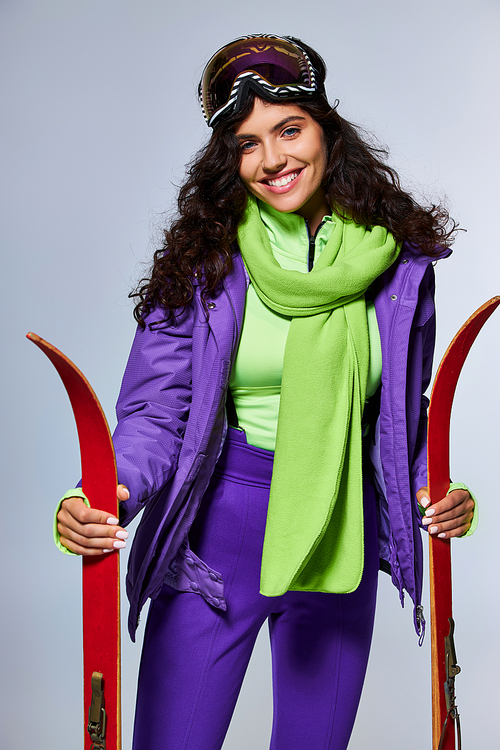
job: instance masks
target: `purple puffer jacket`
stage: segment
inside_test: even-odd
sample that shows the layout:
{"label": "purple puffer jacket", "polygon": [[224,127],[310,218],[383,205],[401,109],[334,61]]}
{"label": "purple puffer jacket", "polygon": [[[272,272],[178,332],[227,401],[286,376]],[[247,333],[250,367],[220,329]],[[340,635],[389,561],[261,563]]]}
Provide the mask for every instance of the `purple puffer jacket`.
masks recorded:
{"label": "purple puffer jacket", "polygon": [[[125,525],[141,510],[145,509],[131,549],[126,590],[130,601],[129,632],[134,641],[140,612],[148,597],[155,597],[165,581],[176,588],[201,594],[211,606],[226,609],[221,575],[197,558],[189,548],[187,535],[222,449],[227,427],[225,401],[229,376],[240,336],[248,278],[240,256],[235,257],[232,271],[225,280],[221,291],[209,302],[208,320],[201,303],[198,286],[193,302],[172,322],[136,333],[117,404],[118,425],[114,434],[119,480],[130,489],[130,499],[121,505],[120,522]],[[379,528],[381,567],[389,571],[402,599],[405,588],[415,604],[414,616],[417,632],[421,632],[422,549],[419,515],[414,492],[426,483],[426,398],[422,395],[430,382],[435,329],[433,260],[405,245],[396,263],[377,280],[374,299],[382,346],[382,381],[380,413],[369,452],[379,499]],[[161,311],[151,313],[148,324],[161,319]]]}

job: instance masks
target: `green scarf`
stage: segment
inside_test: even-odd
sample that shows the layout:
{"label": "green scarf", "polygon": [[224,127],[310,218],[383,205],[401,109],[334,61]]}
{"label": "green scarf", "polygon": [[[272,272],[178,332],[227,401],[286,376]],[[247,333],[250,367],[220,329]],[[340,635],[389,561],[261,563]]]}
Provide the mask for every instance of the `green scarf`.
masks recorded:
{"label": "green scarf", "polygon": [[266,596],[278,596],[290,589],[346,593],[356,589],[361,579],[364,561],[362,461],[362,419],[369,359],[369,343],[364,294],[369,285],[394,262],[400,249],[387,229],[377,226],[368,229],[337,217],[335,229],[311,272],[307,274],[282,269],[273,255],[267,231],[261,220],[256,199],[250,197],[238,233],[239,247],[253,285],[262,302],[276,312],[292,318],[285,349],[276,448],[261,568],[261,593]]}

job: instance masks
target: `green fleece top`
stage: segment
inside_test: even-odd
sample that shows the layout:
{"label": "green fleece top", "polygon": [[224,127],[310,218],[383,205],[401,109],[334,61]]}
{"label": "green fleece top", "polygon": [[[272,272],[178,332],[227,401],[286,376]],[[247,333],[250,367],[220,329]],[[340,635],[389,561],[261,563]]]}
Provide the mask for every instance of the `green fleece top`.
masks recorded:
{"label": "green fleece top", "polygon": [[[259,298],[251,283],[246,295],[244,318],[239,348],[229,383],[240,427],[245,431],[248,443],[257,447],[275,451],[276,435],[280,398],[284,351],[291,318],[283,316],[269,309]],[[304,218],[294,213],[282,213],[259,201],[260,216],[267,230],[274,256],[282,268],[308,273],[309,236],[308,227]],[[367,301],[367,313],[370,353],[366,398],[375,393],[381,381],[382,361],[380,339],[374,306],[371,301]],[[325,216],[315,235],[314,261],[319,257],[335,227],[335,219],[331,216]]]}

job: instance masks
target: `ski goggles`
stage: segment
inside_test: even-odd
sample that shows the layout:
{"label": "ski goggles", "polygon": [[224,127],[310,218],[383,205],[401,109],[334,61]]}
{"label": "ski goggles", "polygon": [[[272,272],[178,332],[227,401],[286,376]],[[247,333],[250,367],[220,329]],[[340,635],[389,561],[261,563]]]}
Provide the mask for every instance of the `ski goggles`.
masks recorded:
{"label": "ski goggles", "polygon": [[212,128],[222,117],[238,112],[250,89],[263,98],[274,103],[294,99],[312,99],[319,91],[314,68],[306,52],[296,44],[285,38],[271,35],[257,34],[239,38],[219,50],[210,60],[206,66],[199,85],[199,98],[207,124]]}

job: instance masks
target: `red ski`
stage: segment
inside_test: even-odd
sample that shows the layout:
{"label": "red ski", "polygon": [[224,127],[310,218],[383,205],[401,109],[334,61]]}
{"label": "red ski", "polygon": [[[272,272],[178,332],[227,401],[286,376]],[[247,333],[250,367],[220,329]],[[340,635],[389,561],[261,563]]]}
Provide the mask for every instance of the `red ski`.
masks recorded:
{"label": "red ski", "polygon": [[[104,556],[82,558],[83,606],[84,698],[84,750],[121,750],[120,617],[119,554],[112,553]],[[78,430],[82,469],[82,489],[92,506],[117,516],[118,507],[116,494],[117,478],[113,446],[107,421],[95,393],[82,373],[64,354],[35,334],[30,332],[26,336],[47,355],[60,375],[71,402]]]}
{"label": "red ski", "polygon": [[[455,677],[460,671],[456,659],[453,637],[451,555],[450,540],[429,536],[430,572],[432,673],[433,750],[455,750],[455,726],[457,730],[459,747],[461,747],[459,714],[455,703]],[[432,390],[428,416],[428,485],[431,504],[445,497],[450,487],[449,452],[449,435],[452,403],[459,375],[471,347],[483,325],[500,303],[500,295],[488,301],[471,316],[457,333],[447,350],[439,366]]]}

